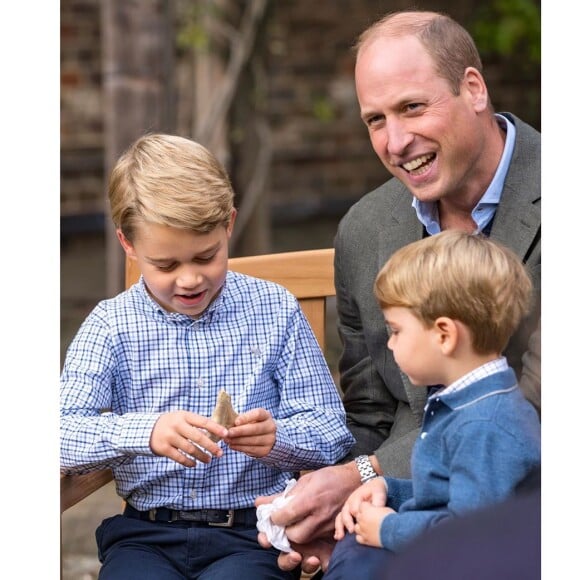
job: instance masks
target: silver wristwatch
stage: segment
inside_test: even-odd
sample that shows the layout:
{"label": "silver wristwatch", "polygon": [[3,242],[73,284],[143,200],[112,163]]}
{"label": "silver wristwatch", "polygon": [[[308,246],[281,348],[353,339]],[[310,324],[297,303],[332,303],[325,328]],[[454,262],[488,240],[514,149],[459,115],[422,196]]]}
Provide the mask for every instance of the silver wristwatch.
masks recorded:
{"label": "silver wristwatch", "polygon": [[369,459],[369,455],[360,455],[354,460],[361,477],[361,484],[375,478],[379,476],[375,471]]}

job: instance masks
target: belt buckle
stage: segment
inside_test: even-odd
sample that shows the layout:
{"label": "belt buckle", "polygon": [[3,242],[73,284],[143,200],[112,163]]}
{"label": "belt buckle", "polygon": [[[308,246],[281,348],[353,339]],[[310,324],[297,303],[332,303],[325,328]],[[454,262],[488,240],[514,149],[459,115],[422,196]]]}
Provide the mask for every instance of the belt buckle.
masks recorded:
{"label": "belt buckle", "polygon": [[215,527],[225,527],[229,528],[233,527],[234,523],[234,511],[235,510],[231,509],[227,511],[227,518],[226,522],[220,523],[208,522],[208,526]]}

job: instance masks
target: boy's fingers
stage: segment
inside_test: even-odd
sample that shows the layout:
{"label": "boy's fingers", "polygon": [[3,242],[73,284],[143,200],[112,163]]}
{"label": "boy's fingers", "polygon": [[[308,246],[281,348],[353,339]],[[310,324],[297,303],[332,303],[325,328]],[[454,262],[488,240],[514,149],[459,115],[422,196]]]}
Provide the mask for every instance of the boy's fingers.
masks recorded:
{"label": "boy's fingers", "polygon": [[272,415],[266,410],[262,408],[257,408],[251,410],[244,413],[239,414],[236,418],[234,424],[239,426],[245,424],[259,422],[268,420]]}

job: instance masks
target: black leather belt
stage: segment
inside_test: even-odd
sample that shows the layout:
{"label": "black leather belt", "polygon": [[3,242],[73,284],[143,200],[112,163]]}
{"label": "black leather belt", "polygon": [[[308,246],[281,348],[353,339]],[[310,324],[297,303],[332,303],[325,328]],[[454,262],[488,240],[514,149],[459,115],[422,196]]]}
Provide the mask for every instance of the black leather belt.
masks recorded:
{"label": "black leather belt", "polygon": [[249,508],[233,510],[204,509],[194,510],[174,510],[163,507],[156,508],[145,511],[139,511],[127,503],[124,511],[124,515],[131,518],[155,522],[163,522],[167,523],[171,522],[188,523],[199,523],[214,527],[232,527],[236,525],[255,526],[257,521],[256,508]]}

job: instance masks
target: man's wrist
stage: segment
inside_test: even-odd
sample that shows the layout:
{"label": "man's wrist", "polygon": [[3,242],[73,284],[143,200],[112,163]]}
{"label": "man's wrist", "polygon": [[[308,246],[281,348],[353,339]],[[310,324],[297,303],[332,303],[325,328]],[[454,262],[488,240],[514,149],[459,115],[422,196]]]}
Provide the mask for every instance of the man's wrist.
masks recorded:
{"label": "man's wrist", "polygon": [[371,458],[367,455],[358,455],[354,461],[360,476],[360,480],[361,484],[366,482],[379,476],[374,467],[372,463]]}

